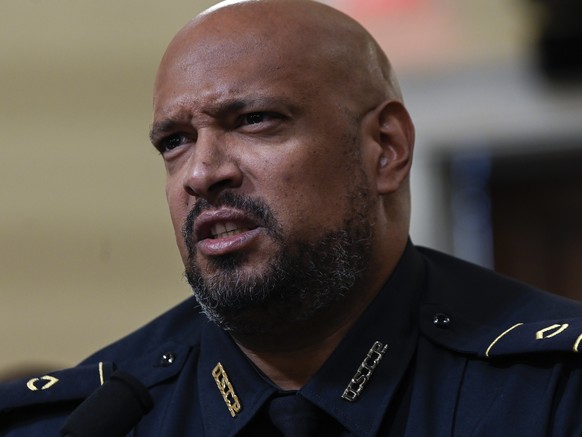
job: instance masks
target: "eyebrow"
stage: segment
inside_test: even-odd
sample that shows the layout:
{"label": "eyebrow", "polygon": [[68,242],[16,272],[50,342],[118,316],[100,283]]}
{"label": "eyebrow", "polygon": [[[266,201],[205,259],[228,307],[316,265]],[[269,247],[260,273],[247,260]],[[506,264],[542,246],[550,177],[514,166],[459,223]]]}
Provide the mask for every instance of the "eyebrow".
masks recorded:
{"label": "eyebrow", "polygon": [[250,96],[242,98],[235,98],[229,99],[212,104],[205,110],[203,112],[206,114],[213,116],[217,116],[234,112],[239,112],[248,108],[253,107],[260,111],[260,107],[265,107],[277,105],[284,105],[289,107],[293,105],[288,100],[282,97]]}
{"label": "eyebrow", "polygon": [[160,137],[164,134],[171,131],[175,130],[177,126],[181,124],[181,123],[175,120],[170,119],[164,120],[153,124],[150,130],[149,137],[152,144]]}

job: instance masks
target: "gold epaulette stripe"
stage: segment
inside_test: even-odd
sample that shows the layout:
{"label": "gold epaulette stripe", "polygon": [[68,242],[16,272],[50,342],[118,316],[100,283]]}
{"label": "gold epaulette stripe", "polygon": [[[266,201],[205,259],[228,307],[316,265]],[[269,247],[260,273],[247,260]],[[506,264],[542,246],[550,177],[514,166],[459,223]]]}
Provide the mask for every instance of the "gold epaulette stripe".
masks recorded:
{"label": "gold epaulette stripe", "polygon": [[[565,352],[570,350],[576,353],[581,352],[582,346],[582,333],[580,333],[581,324],[579,319],[572,319],[567,323],[538,322],[525,324],[523,323],[517,323],[504,331],[486,348],[485,355],[487,358],[491,357],[492,350],[501,339],[518,327],[524,326],[519,332],[511,334],[511,340],[504,340],[504,345],[496,355],[510,353],[521,353],[548,351],[552,350]],[[537,344],[541,342],[543,346],[537,347],[531,342],[532,340]],[[555,337],[559,339],[554,341]]]}
{"label": "gold epaulette stripe", "polygon": [[485,356],[487,357],[491,356],[489,354],[494,345],[503,337],[516,328],[523,325],[523,323],[517,323],[503,332],[490,344],[485,353]]}

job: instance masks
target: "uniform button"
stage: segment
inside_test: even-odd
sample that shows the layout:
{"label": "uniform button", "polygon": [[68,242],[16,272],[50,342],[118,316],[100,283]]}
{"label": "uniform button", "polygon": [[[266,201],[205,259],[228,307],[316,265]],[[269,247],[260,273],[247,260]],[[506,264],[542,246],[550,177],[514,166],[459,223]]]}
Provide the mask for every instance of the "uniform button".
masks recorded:
{"label": "uniform button", "polygon": [[167,367],[174,363],[175,362],[176,354],[173,352],[165,352],[161,357],[160,363],[162,367]]}
{"label": "uniform button", "polygon": [[443,313],[438,313],[433,316],[433,324],[437,327],[442,329],[446,329],[450,326],[451,320],[449,316]]}

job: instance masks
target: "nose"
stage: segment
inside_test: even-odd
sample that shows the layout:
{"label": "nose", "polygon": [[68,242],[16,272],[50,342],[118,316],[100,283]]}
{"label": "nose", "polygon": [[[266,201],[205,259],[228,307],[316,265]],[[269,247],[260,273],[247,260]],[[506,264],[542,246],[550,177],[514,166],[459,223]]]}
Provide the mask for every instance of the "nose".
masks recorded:
{"label": "nose", "polygon": [[226,143],[224,136],[220,136],[207,132],[199,132],[196,143],[186,165],[183,183],[184,190],[191,196],[203,198],[211,203],[224,190],[238,187],[242,184],[243,176],[239,165],[232,152],[234,145]]}

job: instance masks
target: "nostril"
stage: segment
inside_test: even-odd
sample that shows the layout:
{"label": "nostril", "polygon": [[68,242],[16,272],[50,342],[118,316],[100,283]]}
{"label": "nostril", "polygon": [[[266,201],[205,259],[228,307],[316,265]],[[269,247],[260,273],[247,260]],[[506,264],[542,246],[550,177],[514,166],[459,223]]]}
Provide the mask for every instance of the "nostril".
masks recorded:
{"label": "nostril", "polygon": [[235,180],[229,178],[227,179],[220,179],[206,187],[199,186],[189,183],[184,184],[184,189],[187,194],[192,197],[199,197],[207,199],[213,198],[219,195],[223,191],[232,188],[236,188],[239,184],[236,183]]}
{"label": "nostril", "polygon": [[197,195],[193,189],[189,186],[187,185],[183,188],[185,188],[185,190],[189,196],[197,196]]}
{"label": "nostril", "polygon": [[232,180],[228,179],[223,179],[216,182],[209,187],[208,190],[209,193],[214,193],[219,192],[227,188],[232,188],[237,184],[234,184]]}

